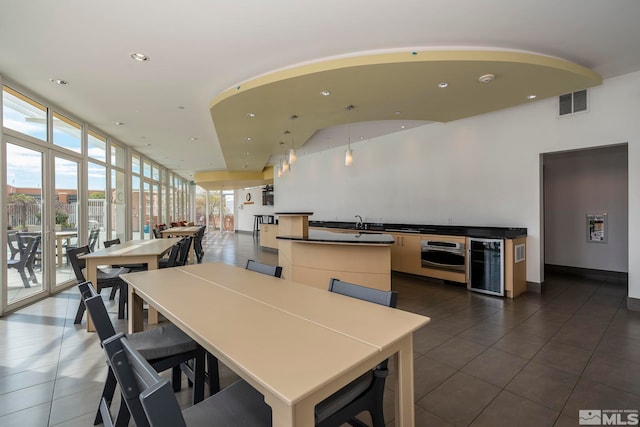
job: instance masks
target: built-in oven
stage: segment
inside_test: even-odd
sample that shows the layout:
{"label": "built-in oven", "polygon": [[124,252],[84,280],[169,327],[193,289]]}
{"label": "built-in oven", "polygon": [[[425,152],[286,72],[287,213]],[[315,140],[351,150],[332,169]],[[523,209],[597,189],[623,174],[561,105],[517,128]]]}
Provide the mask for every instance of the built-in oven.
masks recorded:
{"label": "built-in oven", "polygon": [[466,257],[465,244],[460,242],[455,242],[451,241],[430,239],[421,241],[421,259],[422,267],[443,270],[458,272],[465,272],[466,266]]}

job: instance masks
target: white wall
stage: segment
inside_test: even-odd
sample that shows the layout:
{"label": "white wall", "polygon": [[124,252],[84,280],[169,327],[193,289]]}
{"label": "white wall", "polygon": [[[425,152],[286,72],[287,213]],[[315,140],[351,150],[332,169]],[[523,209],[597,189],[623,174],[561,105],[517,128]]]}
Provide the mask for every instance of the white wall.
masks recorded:
{"label": "white wall", "polygon": [[[628,176],[627,145],[610,146],[610,147],[550,154],[544,155],[544,220],[545,240],[544,251],[546,264],[622,272],[628,272]],[[605,231],[607,238],[606,243],[587,241],[587,213],[606,213],[608,218]]]}
{"label": "white wall", "polygon": [[[343,166],[344,150],[336,149],[299,157],[294,171],[276,179],[276,200],[278,211],[301,210],[313,211],[312,220],[353,220],[354,214],[361,214],[366,220],[379,219],[385,222],[400,222],[434,224],[447,224],[450,217],[454,224],[482,226],[516,226],[528,228],[528,246],[527,281],[542,282],[541,255],[541,153],[629,142],[629,218],[640,218],[640,74],[637,72],[604,81],[602,86],[590,90],[590,104],[588,113],[558,118],[556,98],[536,101],[527,105],[445,124],[433,124],[354,144],[354,164],[350,167]],[[629,225],[629,260],[637,259],[640,254],[640,227],[633,219]],[[640,263],[629,262],[629,296],[640,299]]]}
{"label": "white wall", "polygon": [[[262,206],[262,187],[254,187],[256,188],[242,189],[238,190],[236,202],[237,208],[237,218],[235,228],[240,231],[253,231],[254,215],[274,215],[274,206]],[[247,203],[246,196],[247,192],[251,194],[251,203]]]}

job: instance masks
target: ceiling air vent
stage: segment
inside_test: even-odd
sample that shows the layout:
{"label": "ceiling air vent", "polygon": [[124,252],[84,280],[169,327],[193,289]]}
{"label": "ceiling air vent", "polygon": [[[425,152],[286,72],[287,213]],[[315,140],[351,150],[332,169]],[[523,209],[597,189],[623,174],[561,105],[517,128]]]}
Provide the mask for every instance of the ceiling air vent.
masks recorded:
{"label": "ceiling air vent", "polygon": [[579,112],[586,111],[587,109],[587,90],[583,90],[581,91],[575,92],[559,96],[559,115],[562,116]]}

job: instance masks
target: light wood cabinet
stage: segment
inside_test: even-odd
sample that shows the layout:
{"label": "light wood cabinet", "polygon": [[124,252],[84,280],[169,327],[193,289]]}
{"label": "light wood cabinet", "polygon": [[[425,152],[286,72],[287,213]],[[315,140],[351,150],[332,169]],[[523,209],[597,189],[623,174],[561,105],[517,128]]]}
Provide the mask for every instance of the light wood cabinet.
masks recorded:
{"label": "light wood cabinet", "polygon": [[274,249],[278,249],[278,241],[276,238],[278,230],[278,225],[274,224],[260,224],[260,236],[259,240],[260,242],[260,246],[266,247]]}
{"label": "light wood cabinet", "polygon": [[389,233],[394,237],[395,243],[391,247],[391,270],[413,274],[422,274],[421,261],[421,247],[420,249],[421,236],[412,234],[400,233]]}
{"label": "light wood cabinet", "polygon": [[526,237],[520,237],[522,238],[510,239],[505,240],[504,259],[505,271],[505,296],[509,298],[515,298],[526,291]]}

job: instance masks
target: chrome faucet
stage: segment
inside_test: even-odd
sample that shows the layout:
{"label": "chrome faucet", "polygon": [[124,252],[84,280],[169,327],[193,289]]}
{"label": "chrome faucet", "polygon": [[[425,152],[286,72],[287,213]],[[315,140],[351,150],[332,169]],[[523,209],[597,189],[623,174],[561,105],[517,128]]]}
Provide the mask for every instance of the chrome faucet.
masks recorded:
{"label": "chrome faucet", "polygon": [[356,229],[363,229],[363,225],[364,226],[362,217],[360,215],[355,215],[355,217],[359,219],[358,220],[356,223]]}

